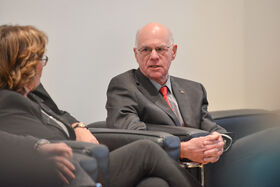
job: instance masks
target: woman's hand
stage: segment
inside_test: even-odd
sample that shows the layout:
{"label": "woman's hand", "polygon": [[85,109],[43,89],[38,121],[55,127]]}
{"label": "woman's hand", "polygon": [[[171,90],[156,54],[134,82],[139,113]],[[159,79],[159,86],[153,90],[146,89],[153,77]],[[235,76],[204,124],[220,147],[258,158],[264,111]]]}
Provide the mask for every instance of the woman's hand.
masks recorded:
{"label": "woman's hand", "polygon": [[82,128],[78,127],[76,129],[75,127],[76,140],[79,141],[88,142],[92,143],[99,144],[99,143],[95,136],[93,136],[91,132],[86,128]]}
{"label": "woman's hand", "polygon": [[[95,136],[92,135],[92,134],[87,128],[83,127],[78,127],[74,128],[74,129],[76,137],[76,141],[79,141],[92,143],[99,144],[99,143]],[[77,124],[77,123],[75,123],[71,125],[73,126],[71,127],[75,127]]]}

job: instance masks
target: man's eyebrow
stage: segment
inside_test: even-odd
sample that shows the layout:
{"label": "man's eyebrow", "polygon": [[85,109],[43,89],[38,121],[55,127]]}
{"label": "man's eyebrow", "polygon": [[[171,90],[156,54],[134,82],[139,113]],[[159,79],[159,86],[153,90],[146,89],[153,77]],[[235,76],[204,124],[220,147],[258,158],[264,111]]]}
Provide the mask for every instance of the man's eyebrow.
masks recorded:
{"label": "man's eyebrow", "polygon": [[[162,47],[168,47],[168,45],[164,44],[160,44],[162,45],[155,46],[155,48]],[[147,48],[152,48],[152,47],[145,45],[143,46],[142,46],[138,49]]]}
{"label": "man's eyebrow", "polygon": [[145,45],[140,47],[141,48],[146,48],[146,47],[150,48],[150,46]]}

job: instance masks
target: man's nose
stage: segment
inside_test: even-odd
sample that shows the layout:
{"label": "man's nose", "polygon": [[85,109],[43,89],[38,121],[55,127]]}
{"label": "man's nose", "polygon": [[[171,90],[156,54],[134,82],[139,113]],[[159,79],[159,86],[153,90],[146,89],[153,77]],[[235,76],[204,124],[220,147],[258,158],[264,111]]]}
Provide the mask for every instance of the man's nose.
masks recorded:
{"label": "man's nose", "polygon": [[151,59],[158,59],[159,57],[159,56],[156,50],[154,49],[152,49],[151,54]]}

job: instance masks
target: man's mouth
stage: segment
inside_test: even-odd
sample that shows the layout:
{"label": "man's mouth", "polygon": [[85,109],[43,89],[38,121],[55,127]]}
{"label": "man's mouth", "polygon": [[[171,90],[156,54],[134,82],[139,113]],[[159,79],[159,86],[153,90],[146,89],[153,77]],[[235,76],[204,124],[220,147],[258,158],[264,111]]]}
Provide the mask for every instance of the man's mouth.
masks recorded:
{"label": "man's mouth", "polygon": [[161,66],[155,65],[150,65],[149,67],[153,68],[157,68]]}

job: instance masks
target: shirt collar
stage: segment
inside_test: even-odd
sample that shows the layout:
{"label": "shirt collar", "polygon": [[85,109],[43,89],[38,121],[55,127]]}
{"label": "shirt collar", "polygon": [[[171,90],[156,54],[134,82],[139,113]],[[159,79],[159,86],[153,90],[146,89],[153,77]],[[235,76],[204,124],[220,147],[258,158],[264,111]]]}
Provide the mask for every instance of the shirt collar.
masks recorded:
{"label": "shirt collar", "polygon": [[163,86],[167,86],[171,94],[174,94],[172,92],[172,88],[170,78],[170,76],[168,76],[167,82],[163,85],[162,85],[151,79],[149,79],[153,85],[154,85],[158,92],[159,92],[161,87]]}

